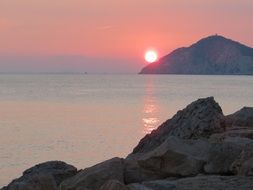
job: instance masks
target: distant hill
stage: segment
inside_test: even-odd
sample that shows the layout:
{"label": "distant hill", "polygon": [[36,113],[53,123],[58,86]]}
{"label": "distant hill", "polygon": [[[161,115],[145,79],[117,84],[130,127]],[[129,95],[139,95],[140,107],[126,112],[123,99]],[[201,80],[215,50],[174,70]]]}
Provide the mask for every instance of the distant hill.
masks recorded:
{"label": "distant hill", "polygon": [[228,74],[232,74],[253,75],[253,48],[248,47],[240,43],[226,38],[218,35],[215,35],[202,39],[189,47],[185,47],[181,48],[175,50],[169,54],[161,58],[156,62],[150,64],[145,67],[141,70],[140,74],[220,74],[224,75]]}

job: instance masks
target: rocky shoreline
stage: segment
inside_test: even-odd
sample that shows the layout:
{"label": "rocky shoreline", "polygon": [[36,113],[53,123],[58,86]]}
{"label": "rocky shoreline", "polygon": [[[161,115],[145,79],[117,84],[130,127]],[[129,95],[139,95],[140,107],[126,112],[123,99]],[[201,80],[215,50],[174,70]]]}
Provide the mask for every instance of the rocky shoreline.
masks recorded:
{"label": "rocky shoreline", "polygon": [[190,104],[184,109],[177,112],[177,114],[165,122],[150,134],[146,135],[126,158],[113,158],[88,168],[80,170],[72,166],[60,161],[51,161],[39,164],[23,172],[23,175],[19,178],[14,180],[8,185],[0,190],[212,190],[216,189],[229,190],[253,190],[253,107],[245,107],[231,115],[224,116],[222,110],[213,97],[207,97],[196,101]]}

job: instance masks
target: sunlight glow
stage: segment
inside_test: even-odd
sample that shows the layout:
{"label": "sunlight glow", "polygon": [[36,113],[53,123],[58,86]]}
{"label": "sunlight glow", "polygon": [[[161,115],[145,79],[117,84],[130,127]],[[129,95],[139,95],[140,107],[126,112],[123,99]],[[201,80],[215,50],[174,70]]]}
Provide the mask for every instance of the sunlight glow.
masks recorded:
{"label": "sunlight glow", "polygon": [[157,61],[158,57],[157,53],[155,51],[151,50],[150,50],[146,52],[144,58],[145,56],[145,60],[149,63],[151,63]]}

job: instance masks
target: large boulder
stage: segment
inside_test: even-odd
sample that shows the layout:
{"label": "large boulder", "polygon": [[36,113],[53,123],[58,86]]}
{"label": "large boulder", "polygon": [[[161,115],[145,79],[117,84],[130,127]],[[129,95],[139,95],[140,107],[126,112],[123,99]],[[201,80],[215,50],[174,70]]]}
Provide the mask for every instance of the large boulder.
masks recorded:
{"label": "large boulder", "polygon": [[111,180],[107,181],[104,185],[101,186],[99,190],[131,190],[131,189],[122,183],[116,180]]}
{"label": "large boulder", "polygon": [[132,183],[134,184],[130,184],[127,186],[131,189],[129,190],[154,190],[150,188],[149,188],[146,186],[142,184],[138,183]]}
{"label": "large boulder", "polygon": [[231,167],[231,169],[234,173],[235,174],[243,176],[253,176],[253,140],[252,142],[246,145],[243,150],[240,154],[238,159],[235,160]]}
{"label": "large boulder", "polygon": [[214,190],[218,189],[223,190],[252,190],[253,186],[253,177],[230,176],[214,176],[210,175],[208,176],[199,176],[184,178],[176,180],[172,180],[168,179],[151,181],[140,183],[129,184],[128,187],[132,190]]}
{"label": "large boulder", "polygon": [[165,142],[155,149],[149,152],[145,153],[138,153],[129,155],[125,162],[125,170],[124,175],[126,184],[159,179],[163,179],[168,177],[177,176],[191,176],[196,175],[202,171],[207,159],[208,152],[210,148],[210,144],[207,140],[201,139],[181,139],[177,137],[170,136]]}
{"label": "large boulder", "polygon": [[238,137],[244,137],[253,139],[253,107],[243,107],[243,108],[233,114],[226,116],[225,118],[227,129],[224,133],[217,135],[218,134],[214,134],[220,138],[224,138],[228,136],[233,137],[237,136]]}
{"label": "large boulder", "polygon": [[253,107],[243,107],[242,109],[238,111],[233,114],[226,116],[226,121],[228,125],[233,126],[240,126],[253,128]]}
{"label": "large boulder", "polygon": [[214,190],[218,189],[223,190],[252,190],[253,188],[253,177],[249,177],[229,176],[195,176],[197,177],[186,178],[175,181],[176,188],[172,190]]}
{"label": "large boulder", "polygon": [[216,141],[222,141],[222,140],[227,138],[228,137],[237,137],[248,138],[253,139],[253,128],[243,127],[229,127],[225,132],[221,133],[216,133],[210,136],[210,139]]}
{"label": "large boulder", "polygon": [[225,121],[224,116],[221,109],[219,105],[212,96],[207,98],[200,99],[192,103],[182,110],[177,112],[177,114],[168,120],[156,129],[149,134],[144,137],[134,149],[132,153],[139,153],[151,151],[160,145],[170,136],[174,136],[185,139],[189,139],[208,138],[211,134],[216,133],[223,132],[225,129]]}
{"label": "large boulder", "polygon": [[[238,173],[239,168],[241,168],[241,167],[245,161],[249,159],[249,156],[242,156],[241,154],[244,152],[249,152],[247,147],[253,143],[252,139],[237,137],[226,137],[226,138],[219,142],[220,141],[215,142],[211,142],[211,145],[209,150],[207,154],[208,158],[204,168],[205,173],[210,174],[231,175]],[[210,140],[213,141],[213,139]]]}
{"label": "large boulder", "polygon": [[252,175],[252,162],[251,162],[253,151],[252,145],[253,141],[247,138],[233,137],[229,137],[217,142],[213,142],[207,139],[181,139],[177,137],[170,136],[165,142],[155,149],[146,153],[138,153],[129,155],[125,162],[125,184],[133,183],[137,183],[145,181],[150,181],[174,176],[175,177],[184,177],[195,176],[202,173],[208,174],[227,175]]}
{"label": "large boulder", "polygon": [[176,184],[173,181],[169,180],[165,179],[167,180],[160,180],[145,182],[142,183],[144,186],[153,190],[172,190],[176,188]]}
{"label": "large boulder", "polygon": [[124,183],[123,170],[124,172],[124,160],[120,158],[113,158],[111,159],[96,165],[89,168],[87,168],[81,171],[76,175],[64,181],[60,184],[60,189],[63,190],[79,190],[83,189],[98,190],[103,184],[109,180],[117,180],[122,183]]}
{"label": "large boulder", "polygon": [[176,180],[159,180],[155,181],[145,182],[141,184],[131,184],[127,186],[132,190],[219,190],[252,190],[253,188],[253,177],[228,176],[214,176],[208,175],[210,176],[200,176],[184,178]]}
{"label": "large boulder", "polygon": [[146,169],[140,166],[137,160],[141,158],[132,159],[132,158],[130,159],[126,159],[125,161],[124,180],[126,184],[135,183],[145,181],[155,180],[158,179],[162,179],[166,177],[167,176],[161,173],[162,172],[153,171],[149,169]]}
{"label": "large boulder", "polygon": [[144,168],[155,172],[160,173],[166,177],[177,176],[192,176],[196,175],[201,172],[205,163],[207,159],[206,156],[209,150],[209,142],[205,140],[186,140],[171,136],[164,143],[154,150],[147,153],[141,157],[138,161],[139,165]]}
{"label": "large boulder", "polygon": [[48,162],[42,163],[35,166],[23,172],[23,176],[19,178],[14,180],[7,186],[2,189],[4,190],[56,190],[59,184],[64,180],[75,175],[77,173],[77,169],[73,166],[72,166],[60,161],[50,161]]}
{"label": "large boulder", "polygon": [[213,143],[208,154],[208,160],[204,168],[204,171],[209,174],[215,174],[230,175],[232,171],[230,171],[230,168],[232,164],[237,158],[240,154],[242,150],[242,147],[232,143],[226,143],[222,142],[224,143]]}

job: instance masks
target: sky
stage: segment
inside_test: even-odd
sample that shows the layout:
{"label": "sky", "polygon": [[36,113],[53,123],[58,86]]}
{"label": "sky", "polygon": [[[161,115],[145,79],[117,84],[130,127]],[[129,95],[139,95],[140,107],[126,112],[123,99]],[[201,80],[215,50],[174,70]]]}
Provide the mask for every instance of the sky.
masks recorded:
{"label": "sky", "polygon": [[216,33],[253,47],[253,25],[252,21],[253,15],[253,0],[52,0],[0,0],[0,72],[78,72],[101,73],[137,73],[146,63],[143,57],[146,51],[151,48],[156,50],[160,56],[166,55],[176,48],[190,45],[200,39]]}

